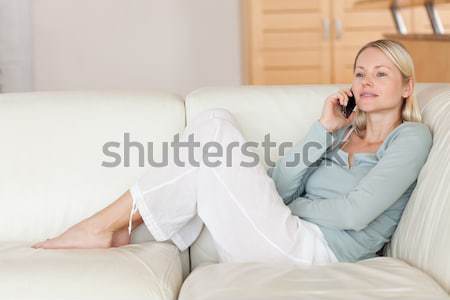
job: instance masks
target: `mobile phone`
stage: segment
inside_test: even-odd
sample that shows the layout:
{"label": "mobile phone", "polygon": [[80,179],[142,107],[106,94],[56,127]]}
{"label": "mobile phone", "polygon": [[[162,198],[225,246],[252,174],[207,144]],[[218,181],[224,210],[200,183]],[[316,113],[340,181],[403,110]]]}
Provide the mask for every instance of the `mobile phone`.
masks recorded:
{"label": "mobile phone", "polygon": [[354,109],[356,105],[355,96],[354,98],[353,91],[352,92],[352,96],[348,96],[348,101],[346,106],[343,106],[341,107],[342,113],[346,119],[347,118],[348,118]]}

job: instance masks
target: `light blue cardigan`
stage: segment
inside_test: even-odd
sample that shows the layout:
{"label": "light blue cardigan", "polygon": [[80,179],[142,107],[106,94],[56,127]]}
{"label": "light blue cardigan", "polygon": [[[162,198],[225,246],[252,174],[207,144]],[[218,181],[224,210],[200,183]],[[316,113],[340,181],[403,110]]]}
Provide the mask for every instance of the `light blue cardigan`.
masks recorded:
{"label": "light blue cardigan", "polygon": [[[418,175],[427,158],[432,142],[432,136],[427,126],[416,122],[403,122],[389,134],[376,153],[354,153],[352,167],[349,169],[347,153],[340,149],[346,134],[352,129],[351,124],[331,134],[326,131],[319,121],[315,121],[306,136],[277,161],[274,167],[267,170],[267,174],[273,179],[279,194],[294,214],[303,219],[318,225],[339,261],[353,262],[376,256],[376,252],[382,248],[385,243],[389,241],[399,221],[404,208],[415,186]],[[308,155],[304,154],[307,149]]]}

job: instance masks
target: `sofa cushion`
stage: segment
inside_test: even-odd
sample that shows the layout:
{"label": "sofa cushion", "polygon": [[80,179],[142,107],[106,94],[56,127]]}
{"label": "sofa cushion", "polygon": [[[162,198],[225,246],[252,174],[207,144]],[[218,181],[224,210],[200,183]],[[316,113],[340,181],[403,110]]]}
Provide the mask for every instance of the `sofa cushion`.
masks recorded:
{"label": "sofa cushion", "polygon": [[0,290],[2,299],[29,300],[83,299],[88,300],[109,299],[107,300],[140,299],[176,299],[182,282],[182,274],[178,248],[168,243],[152,242],[146,242],[117,248],[88,250],[47,250],[30,248],[29,244],[17,243],[0,243]]}
{"label": "sofa cushion", "polygon": [[432,275],[449,293],[450,290],[450,180],[450,84],[441,84],[422,90],[418,96],[424,121],[430,128],[433,134],[433,145],[426,163],[422,169],[415,189],[405,209],[397,229],[387,250],[388,255],[402,259]]}
{"label": "sofa cushion", "polygon": [[[144,159],[150,158],[148,143],[153,143],[154,152],[152,156],[157,163],[162,159],[162,143],[172,141],[174,134],[181,132],[185,126],[184,100],[179,96],[159,91],[132,92],[122,91],[108,92],[80,91],[76,92],[62,91],[55,92],[9,93],[0,95],[0,135],[4,141],[0,150],[0,242],[36,242],[60,234],[70,226],[93,214],[113,201],[129,188],[151,166],[146,162],[140,167],[137,145],[130,147],[130,165],[125,167],[124,147],[125,134],[129,134],[129,142],[139,142],[145,147]],[[102,162],[113,162],[111,156],[104,153],[103,146],[109,142],[120,143],[120,146],[108,148],[121,156],[121,163],[117,167],[102,166]],[[154,240],[143,225],[132,233],[132,243]],[[182,256],[184,274],[187,275],[190,269],[187,250]]]}
{"label": "sofa cushion", "polygon": [[292,265],[249,263],[228,263],[205,265],[200,266],[191,273],[182,286],[180,293],[179,300],[247,300],[256,299],[260,300],[293,299],[337,299],[346,300],[351,299],[366,300],[375,299],[440,300],[449,299],[447,294],[431,277],[399,260],[385,257],[380,257],[354,263],[338,263],[320,266],[310,266],[300,267]]}
{"label": "sofa cushion", "polygon": [[[155,150],[154,159],[159,162],[161,158],[161,142],[172,140],[173,135],[183,130],[185,126],[185,113],[183,99],[178,96],[162,92],[149,91],[140,93],[134,92],[42,92],[7,94],[0,94],[0,135],[4,141],[0,150],[0,241],[38,241],[59,234],[73,224],[94,213],[116,199],[124,192],[144,173],[148,170],[149,163],[139,167],[137,146],[130,147],[130,166],[125,166],[124,148],[125,136],[128,132],[130,142],[139,141],[148,149],[146,143],[153,142]],[[110,163],[115,160],[104,152],[103,146],[109,142],[120,143],[118,147],[112,146],[107,149],[121,156],[121,162],[116,166],[102,166],[103,161]],[[138,240],[149,239],[145,237]]]}

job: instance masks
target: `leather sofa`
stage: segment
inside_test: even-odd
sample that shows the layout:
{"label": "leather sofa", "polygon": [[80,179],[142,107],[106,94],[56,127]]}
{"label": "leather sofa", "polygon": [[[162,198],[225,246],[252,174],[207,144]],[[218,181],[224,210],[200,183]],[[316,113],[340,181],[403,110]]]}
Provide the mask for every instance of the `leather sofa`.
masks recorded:
{"label": "leather sofa", "polygon": [[[136,92],[44,92],[0,94],[0,171],[0,299],[157,299],[204,300],[239,299],[450,299],[450,83],[423,83],[416,85],[416,94],[425,122],[433,132],[433,146],[427,161],[421,172],[415,189],[392,239],[378,257],[354,263],[338,263],[321,266],[297,266],[268,263],[220,263],[211,236],[206,227],[193,245],[182,253],[170,241],[156,242],[142,224],[132,233],[132,244],[118,248],[83,250],[46,250],[29,248],[32,243],[56,235],[107,205],[130,187],[133,182],[148,170],[148,165],[140,165],[137,142],[141,143],[147,152],[153,145],[155,162],[161,157],[161,143],[172,140],[196,114],[207,109],[219,107],[228,109],[236,118],[246,139],[263,142],[265,134],[270,133],[271,140],[277,142],[294,142],[302,138],[312,122],[318,118],[325,98],[343,85],[207,87],[194,91],[185,98],[162,91]],[[111,168],[112,158],[108,150],[120,154],[121,162]],[[278,158],[278,150],[272,147],[270,155],[272,162]],[[262,148],[257,149],[262,157]],[[125,155],[127,145],[130,151]]]}

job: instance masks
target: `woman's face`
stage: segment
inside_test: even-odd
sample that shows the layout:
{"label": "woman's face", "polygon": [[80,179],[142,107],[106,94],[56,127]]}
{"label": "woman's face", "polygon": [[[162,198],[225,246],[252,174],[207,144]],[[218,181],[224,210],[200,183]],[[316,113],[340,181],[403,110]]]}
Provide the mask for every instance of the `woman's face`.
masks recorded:
{"label": "woman's face", "polygon": [[356,62],[352,85],[352,89],[359,110],[369,113],[377,112],[400,111],[403,101],[402,97],[408,97],[412,91],[412,85],[408,84],[404,85],[402,80],[402,76],[400,72],[397,68],[382,51],[376,48],[371,47],[364,50],[359,56]]}

